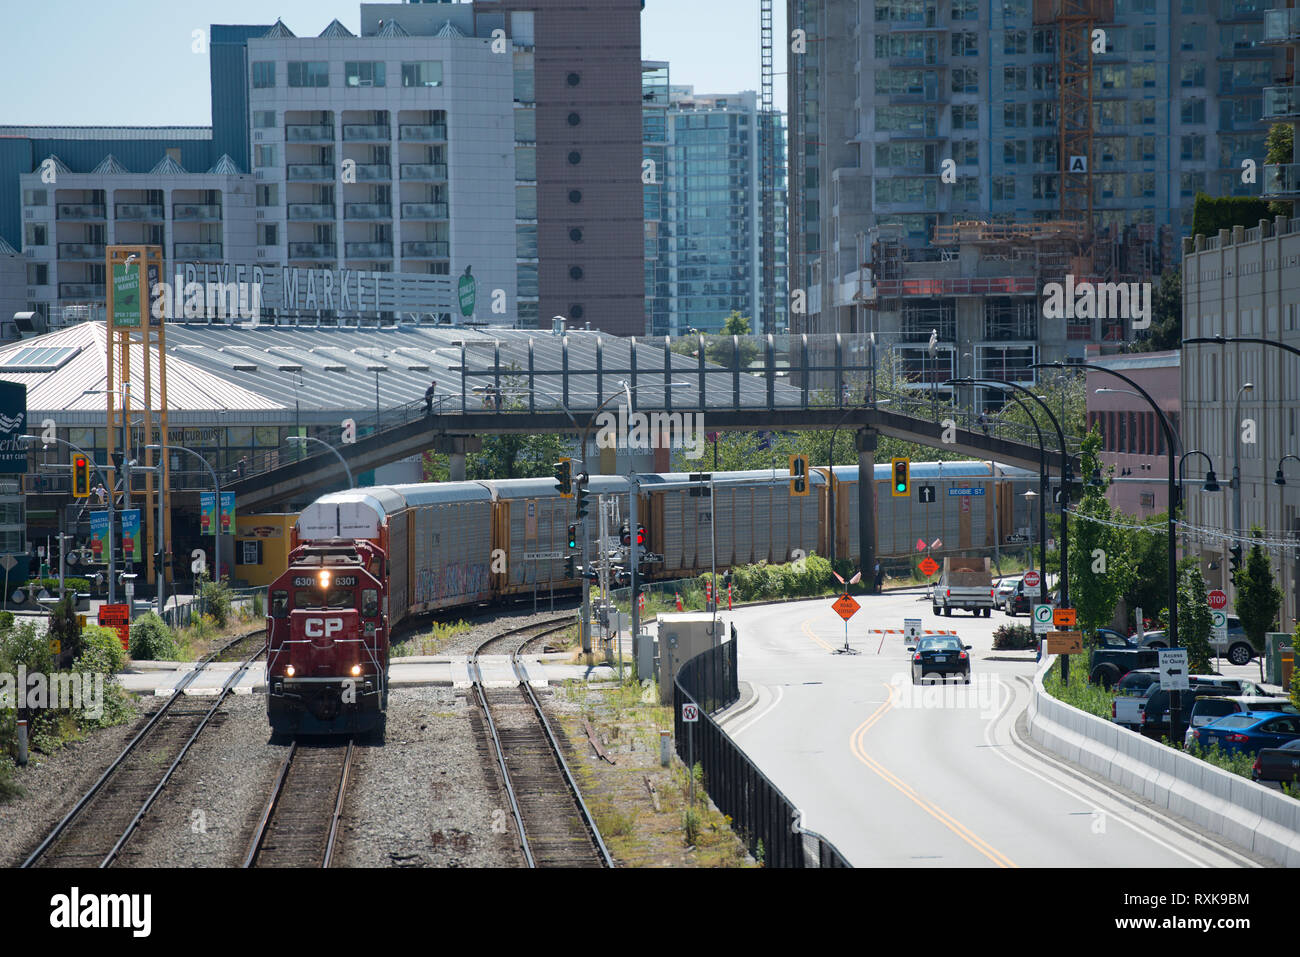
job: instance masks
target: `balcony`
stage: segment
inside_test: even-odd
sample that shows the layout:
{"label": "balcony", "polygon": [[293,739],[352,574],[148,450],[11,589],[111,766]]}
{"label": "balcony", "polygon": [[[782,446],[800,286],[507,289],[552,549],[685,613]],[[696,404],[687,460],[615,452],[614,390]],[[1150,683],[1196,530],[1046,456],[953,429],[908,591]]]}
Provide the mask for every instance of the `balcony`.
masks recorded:
{"label": "balcony", "polygon": [[287,125],[286,130],[286,141],[292,143],[310,143],[333,142],[335,138],[335,132],[333,126],[325,125]]}
{"label": "balcony", "polygon": [[57,204],[57,219],[62,220],[100,220],[106,218],[106,206],[102,204]]}
{"label": "balcony", "polygon": [[1264,15],[1264,24],[1263,43],[1289,43],[1300,39],[1300,8],[1292,8],[1266,11]]}
{"label": "balcony", "polygon": [[106,298],[106,285],[102,283],[69,283],[59,283],[59,297],[66,299],[97,299],[102,300]]}
{"label": "balcony", "polygon": [[219,222],[222,218],[222,209],[221,205],[205,204],[194,204],[174,203],[173,208],[173,220],[179,222],[197,221],[202,222]]}
{"label": "balcony", "polygon": [[369,220],[383,220],[392,219],[391,204],[371,203],[347,203],[344,207],[346,219]]}
{"label": "balcony", "polygon": [[345,142],[387,142],[391,140],[391,128],[386,125],[371,125],[345,124],[343,128],[343,138]]}
{"label": "balcony", "polygon": [[404,124],[399,127],[399,137],[401,141],[430,142],[443,141],[447,139],[445,124],[430,124],[424,125]]}
{"label": "balcony", "polygon": [[406,220],[444,220],[448,218],[448,203],[401,203],[401,217]]}
{"label": "balcony", "polygon": [[407,258],[449,258],[449,241],[411,241],[402,243],[402,257]]}
{"label": "balcony", "polygon": [[336,178],[336,170],[334,166],[330,165],[298,164],[289,164],[287,168],[287,180],[292,181],[309,181],[313,182],[332,181]]}
{"label": "balcony", "polygon": [[218,243],[179,243],[175,243],[175,258],[183,260],[219,260],[222,256],[222,245]]}
{"label": "balcony", "polygon": [[357,164],[355,168],[356,182],[374,182],[391,180],[391,166],[387,164]]}
{"label": "balcony", "polygon": [[447,164],[400,164],[401,180],[430,182],[435,181],[445,181],[447,177]]}
{"label": "balcony", "polygon": [[335,207],[329,204],[288,204],[288,219],[299,221],[332,221],[336,218]]}
{"label": "balcony", "polygon": [[143,221],[162,221],[165,217],[165,207],[161,204],[128,204],[120,203],[115,205],[115,217],[118,222]]}
{"label": "balcony", "polygon": [[1284,87],[1265,87],[1263,91],[1263,119],[1282,119],[1295,117],[1300,115],[1300,88],[1282,86]]}
{"label": "balcony", "polygon": [[319,243],[289,242],[289,258],[294,259],[333,259],[335,255],[335,243]]}
{"label": "balcony", "polygon": [[58,258],[62,260],[85,261],[103,260],[106,254],[106,248],[105,244],[83,243],[58,243]]}
{"label": "balcony", "polygon": [[393,244],[389,242],[356,242],[352,243],[345,243],[345,257],[350,258],[391,258],[393,253]]}
{"label": "balcony", "polygon": [[1263,198],[1295,198],[1296,194],[1300,194],[1300,164],[1264,165]]}

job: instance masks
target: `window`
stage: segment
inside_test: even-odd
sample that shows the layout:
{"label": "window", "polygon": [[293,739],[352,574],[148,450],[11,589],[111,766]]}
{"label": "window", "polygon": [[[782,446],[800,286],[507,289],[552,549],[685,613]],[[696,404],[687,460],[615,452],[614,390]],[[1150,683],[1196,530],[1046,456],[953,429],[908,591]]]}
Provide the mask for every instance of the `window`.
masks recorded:
{"label": "window", "polygon": [[256,190],[256,203],[258,207],[273,207],[278,205],[278,184],[269,184],[265,185],[257,185]]}
{"label": "window", "polygon": [[260,129],[274,128],[276,124],[276,111],[254,111],[254,127]]}
{"label": "window", "polygon": [[379,608],[378,597],[378,593],[376,589],[362,589],[361,613],[364,618],[372,618],[377,617]]}
{"label": "window", "polygon": [[1156,157],[1156,138],[1152,136],[1141,136],[1132,138],[1132,159],[1141,162],[1147,162],[1154,161]]}
{"label": "window", "polygon": [[953,199],[957,201],[965,201],[978,202],[980,198],[980,177],[968,176],[959,177],[953,188]]}
{"label": "window", "polygon": [[1181,105],[1180,114],[1181,122],[1189,124],[1205,124],[1205,100],[1200,98],[1184,100]]}
{"label": "window", "polygon": [[276,145],[259,145],[254,147],[254,165],[257,167],[273,167],[277,165],[276,158]]}
{"label": "window", "polygon": [[1037,54],[1054,53],[1056,45],[1056,30],[1050,29],[1037,29],[1033,31],[1033,52]]}
{"label": "window", "polygon": [[1004,104],[1004,125],[1008,128],[1025,128],[1027,125],[1027,105],[1023,103],[1013,104]]}
{"label": "window", "polygon": [[1027,162],[1028,152],[1027,142],[1023,140],[1008,140],[1003,143],[1003,163],[1009,165],[1023,164]]}
{"label": "window", "polygon": [[952,106],[952,129],[957,130],[979,130],[978,113],[978,106],[973,105]]}
{"label": "window", "polygon": [[1146,51],[1148,52],[1156,50],[1156,28],[1153,26],[1145,26],[1134,29],[1134,43],[1133,48],[1134,52],[1141,51]]}
{"label": "window", "polygon": [[978,165],[979,159],[979,146],[977,140],[954,140],[952,144],[952,157],[958,165]]}
{"label": "window", "polygon": [[24,206],[45,206],[48,204],[47,193],[46,189],[28,189],[23,191],[23,202]]}
{"label": "window", "polygon": [[402,87],[436,87],[442,85],[443,75],[441,61],[419,61],[417,62],[403,62],[402,67]]}
{"label": "window", "polygon": [[536,113],[532,110],[520,109],[514,111],[515,142],[536,142]]}
{"label": "window", "polygon": [[516,219],[523,220],[537,220],[537,188],[533,186],[517,186],[516,191]]}
{"label": "window", "polygon": [[1057,139],[1035,139],[1033,143],[1032,162],[1037,165],[1046,165],[1055,166],[1057,161]]}
{"label": "window", "polygon": [[1009,55],[1023,54],[1027,52],[1028,44],[1028,35],[1026,30],[1021,29],[1017,30],[1008,30],[1004,32],[1003,55]]}
{"label": "window", "polygon": [[27,285],[39,286],[48,285],[48,264],[44,263],[29,263],[27,266]]}
{"label": "window", "polygon": [[241,550],[241,557],[240,564],[247,565],[262,565],[262,549],[263,543],[259,540],[246,540],[240,542]]}
{"label": "window", "polygon": [[1206,28],[1204,24],[1184,24],[1182,28],[1180,48],[1183,51],[1203,51],[1206,47]]}
{"label": "window", "polygon": [[1131,89],[1152,88],[1156,86],[1156,68],[1154,64],[1134,64],[1131,69]]}
{"label": "window", "polygon": [[263,246],[273,246],[278,245],[278,224],[258,224],[258,245]]}
{"label": "window", "polygon": [[1057,199],[1057,176],[1053,174],[1035,174],[1032,178],[1032,197],[1036,199]]}
{"label": "window", "polygon": [[386,69],[384,61],[345,62],[345,86],[350,87],[384,87],[386,83]]}
{"label": "window", "polygon": [[515,147],[515,176],[517,181],[533,181],[537,180],[536,163],[536,149],[531,147]]}
{"label": "window", "polygon": [[1205,78],[1205,68],[1203,64],[1197,63],[1183,63],[1180,69],[1180,82],[1182,87],[1202,87],[1206,85]]}
{"label": "window", "polygon": [[24,244],[25,247],[39,246],[44,246],[48,244],[48,229],[46,224],[27,224],[25,229]]}
{"label": "window", "polygon": [[1054,100],[1045,102],[1036,102],[1032,104],[1032,112],[1033,126],[1037,128],[1056,126],[1057,104]]}
{"label": "window", "polygon": [[992,199],[996,201],[1001,200],[1014,200],[1016,197],[1015,182],[1015,177],[1009,175],[992,177]]}
{"label": "window", "polygon": [[952,0],[951,9],[951,20],[958,21],[968,20],[973,21],[978,20],[979,16],[979,4],[978,0]]}
{"label": "window", "polygon": [[1024,91],[1027,87],[1027,71],[1025,67],[1004,67],[1003,88],[1005,92]]}
{"label": "window", "polygon": [[324,61],[294,61],[287,64],[288,87],[293,88],[314,88],[327,87],[329,83],[328,63]]}
{"label": "window", "polygon": [[951,56],[978,56],[978,37],[977,33],[959,32],[951,33]]}
{"label": "window", "polygon": [[954,67],[952,71],[952,93],[978,93],[978,70],[974,68]]}
{"label": "window", "polygon": [[252,85],[254,89],[273,88],[276,84],[276,63],[272,61],[261,61],[252,63]]}
{"label": "window", "polygon": [[288,617],[289,607],[288,590],[275,590],[271,592],[270,611],[270,615],[274,618],[284,618]]}

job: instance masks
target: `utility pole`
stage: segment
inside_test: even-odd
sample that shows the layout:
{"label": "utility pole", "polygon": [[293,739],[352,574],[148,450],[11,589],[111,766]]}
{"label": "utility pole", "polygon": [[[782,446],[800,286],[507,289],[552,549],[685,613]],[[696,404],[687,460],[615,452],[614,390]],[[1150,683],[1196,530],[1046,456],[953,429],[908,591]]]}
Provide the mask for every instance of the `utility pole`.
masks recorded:
{"label": "utility pole", "polygon": [[[639,573],[640,547],[637,541],[639,484],[635,471],[630,471],[628,476],[630,485],[629,500],[629,526],[632,532],[632,542],[630,556],[630,587],[631,591],[630,610],[630,621],[633,646],[633,660],[639,663],[640,627],[639,600]],[[637,678],[643,677],[638,673]]]}

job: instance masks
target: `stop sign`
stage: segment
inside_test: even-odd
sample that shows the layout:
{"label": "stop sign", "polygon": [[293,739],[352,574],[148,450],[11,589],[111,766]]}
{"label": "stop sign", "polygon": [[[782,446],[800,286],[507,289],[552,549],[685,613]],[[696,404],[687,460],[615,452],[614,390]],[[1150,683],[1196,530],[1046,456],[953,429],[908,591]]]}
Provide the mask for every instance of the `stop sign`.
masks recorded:
{"label": "stop sign", "polygon": [[1222,610],[1226,607],[1228,600],[1227,593],[1219,589],[1214,589],[1209,592],[1207,597],[1209,607],[1214,610]]}
{"label": "stop sign", "polygon": [[1025,586],[1031,588],[1036,588],[1040,583],[1040,574],[1036,571],[1031,570],[1025,572],[1023,576],[1023,581]]}

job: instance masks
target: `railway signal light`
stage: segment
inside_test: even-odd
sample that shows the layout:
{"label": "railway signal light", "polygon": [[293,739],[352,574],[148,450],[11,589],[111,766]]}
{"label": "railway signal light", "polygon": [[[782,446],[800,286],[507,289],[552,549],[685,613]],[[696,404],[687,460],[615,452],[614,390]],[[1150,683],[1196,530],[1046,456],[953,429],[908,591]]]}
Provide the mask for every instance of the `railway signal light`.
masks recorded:
{"label": "railway signal light", "polygon": [[72,494],[74,498],[88,498],[91,493],[90,470],[90,462],[86,456],[78,454],[73,457]]}
{"label": "railway signal light", "polygon": [[565,558],[565,580],[573,580],[576,576],[576,556],[571,555]]}
{"label": "railway signal light", "polygon": [[554,475],[558,485],[559,494],[563,497],[572,498],[572,464],[571,459],[565,458],[554,464]]}
{"label": "railway signal light", "polygon": [[910,459],[903,457],[896,457],[891,460],[892,483],[891,494],[895,497],[905,497],[910,495]]}
{"label": "railway signal light", "polygon": [[803,454],[798,454],[789,456],[789,469],[790,475],[789,490],[790,496],[807,496],[810,492],[808,477],[808,456]]}
{"label": "railway signal light", "polygon": [[575,551],[578,547],[578,524],[570,524],[568,527],[568,548]]}
{"label": "railway signal light", "polygon": [[639,547],[644,547],[647,542],[647,535],[645,527],[642,525],[638,524],[637,528],[636,545]]}
{"label": "railway signal light", "polygon": [[632,543],[631,538],[630,523],[626,521],[622,523],[620,530],[620,541],[622,546],[626,547],[630,547]]}
{"label": "railway signal light", "polygon": [[589,493],[584,483],[578,487],[576,494],[577,502],[577,515],[579,519],[584,518],[588,515],[589,507],[588,499]]}

